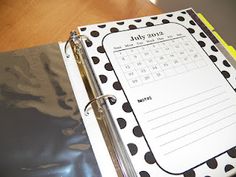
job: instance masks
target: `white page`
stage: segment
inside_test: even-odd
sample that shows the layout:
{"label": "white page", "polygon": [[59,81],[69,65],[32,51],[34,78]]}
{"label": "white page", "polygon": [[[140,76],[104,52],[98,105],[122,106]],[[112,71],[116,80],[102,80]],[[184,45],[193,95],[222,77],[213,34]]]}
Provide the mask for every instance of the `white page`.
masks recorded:
{"label": "white page", "polygon": [[147,143],[161,168],[171,173],[181,173],[189,169],[199,165],[207,160],[216,156],[235,146],[236,139],[229,139],[232,135],[236,134],[236,96],[235,92],[217,68],[186,29],[181,25],[173,23],[168,24],[114,33],[107,35],[103,41],[103,45],[116,74],[131,105],[137,121],[141,127]]}

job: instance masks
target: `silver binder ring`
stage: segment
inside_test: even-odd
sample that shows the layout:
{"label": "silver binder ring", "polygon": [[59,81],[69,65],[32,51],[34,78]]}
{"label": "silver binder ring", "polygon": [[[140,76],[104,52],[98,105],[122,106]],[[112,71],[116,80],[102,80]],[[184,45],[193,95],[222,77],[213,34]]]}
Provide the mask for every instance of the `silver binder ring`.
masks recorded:
{"label": "silver binder ring", "polygon": [[81,39],[83,39],[88,42],[91,42],[89,38],[85,35],[81,35],[77,34],[77,33],[76,31],[72,31],[71,33],[70,31],[70,35],[68,39],[65,44],[64,48],[64,52],[66,56],[66,58],[69,58],[70,56],[67,52],[67,47],[70,42],[73,42],[74,45],[75,43],[75,45],[81,42]]}
{"label": "silver binder ring", "polygon": [[69,38],[66,42],[64,48],[64,52],[66,56],[66,58],[69,58],[70,56],[67,52],[67,47],[71,40],[71,38]]}
{"label": "silver binder ring", "polygon": [[113,95],[108,95],[110,94],[106,95],[102,95],[95,98],[89,101],[86,105],[84,109],[84,113],[86,116],[89,115],[88,109],[89,105],[93,104],[92,103],[101,99],[110,99],[110,101],[115,102],[116,102],[117,98]]}

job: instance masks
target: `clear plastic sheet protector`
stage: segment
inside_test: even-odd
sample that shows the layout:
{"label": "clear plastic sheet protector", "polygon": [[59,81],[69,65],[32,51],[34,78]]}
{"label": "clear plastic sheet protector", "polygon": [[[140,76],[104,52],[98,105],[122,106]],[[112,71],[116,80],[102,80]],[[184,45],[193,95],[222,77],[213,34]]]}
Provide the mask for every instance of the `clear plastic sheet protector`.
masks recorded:
{"label": "clear plastic sheet protector", "polygon": [[9,52],[0,53],[0,145],[0,177],[85,177],[97,177],[102,176],[100,172],[77,105],[58,44],[51,44],[33,48],[20,50]]}

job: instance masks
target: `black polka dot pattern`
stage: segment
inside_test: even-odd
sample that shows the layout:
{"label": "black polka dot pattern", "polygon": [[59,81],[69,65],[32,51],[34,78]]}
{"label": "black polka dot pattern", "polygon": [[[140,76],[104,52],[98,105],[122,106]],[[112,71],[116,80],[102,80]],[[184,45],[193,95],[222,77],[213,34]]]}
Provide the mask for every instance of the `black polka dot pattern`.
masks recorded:
{"label": "black polka dot pattern", "polygon": [[139,171],[140,177],[150,177],[149,173],[145,171],[141,171],[140,173]]}
{"label": "black polka dot pattern", "polygon": [[188,28],[189,33],[193,34],[195,31],[194,29],[190,28]]}
{"label": "black polka dot pattern", "polygon": [[112,33],[114,33],[119,31],[117,28],[113,27],[110,29],[111,34]]}
{"label": "black polka dot pattern", "polygon": [[86,31],[86,27],[83,27],[79,29],[82,31]]}
{"label": "black polka dot pattern", "polygon": [[234,147],[235,148],[231,148],[231,149],[227,151],[227,154],[232,158],[236,158],[236,148]]}
{"label": "black polka dot pattern", "polygon": [[117,22],[118,25],[124,25],[124,22]]}
{"label": "black polka dot pattern", "polygon": [[146,26],[151,27],[149,26],[154,26],[154,24],[150,22],[148,22],[147,21]]}
{"label": "black polka dot pattern", "polygon": [[156,16],[151,17],[152,20],[157,20],[159,18]]}
{"label": "black polka dot pattern", "polygon": [[100,59],[98,57],[94,56],[93,55],[92,60],[94,64],[98,64],[100,61]]}
{"label": "black polka dot pattern", "polygon": [[98,37],[99,36],[99,32],[97,31],[91,31],[91,33],[90,33],[92,37]]}
{"label": "black polka dot pattern", "polygon": [[169,23],[169,20],[165,19],[164,20],[163,18],[162,23],[165,24]]}
{"label": "black polka dot pattern", "polygon": [[186,19],[184,18],[185,17],[179,16],[176,18],[180,21],[184,21]]}
{"label": "black polka dot pattern", "polygon": [[108,100],[110,104],[110,105],[114,105],[116,102],[117,101],[112,98],[108,98]]}
{"label": "black polka dot pattern", "polygon": [[123,104],[122,107],[123,110],[128,113],[132,112],[132,109],[129,103],[127,102]]}
{"label": "black polka dot pattern", "polygon": [[213,61],[211,62],[216,62],[217,61],[217,57],[213,55],[210,55],[209,58]]}
{"label": "black polka dot pattern", "polygon": [[104,25],[98,25],[99,28],[105,28],[106,26],[106,24],[102,24]]}
{"label": "black polka dot pattern", "polygon": [[107,71],[112,71],[113,69],[112,65],[110,64],[112,63],[106,63],[105,66],[104,66]]}
{"label": "black polka dot pattern", "polygon": [[212,47],[211,45],[211,50],[215,52],[218,52],[218,49],[213,45]]}
{"label": "black polka dot pattern", "polygon": [[216,169],[218,165],[218,164],[215,158],[213,158],[211,159],[206,162],[208,167],[212,169]]}
{"label": "black polka dot pattern", "polygon": [[200,36],[203,38],[206,38],[206,35],[202,32],[200,32]]}
{"label": "black polka dot pattern", "polygon": [[189,23],[194,26],[197,24],[192,20],[190,20]]}
{"label": "black polka dot pattern", "polygon": [[152,153],[153,152],[147,152],[144,157],[145,161],[149,164],[154,164],[156,161]]}
{"label": "black polka dot pattern", "polygon": [[129,29],[131,30],[136,29],[138,28],[134,25],[129,25]]}
{"label": "black polka dot pattern", "polygon": [[104,46],[99,46],[98,48],[97,46],[97,51],[100,53],[105,53],[105,51],[103,47]]}
{"label": "black polka dot pattern", "polygon": [[139,19],[135,19],[134,21],[138,23],[139,23],[143,20]]}
{"label": "black polka dot pattern", "polygon": [[207,45],[202,41],[198,41],[198,43],[201,47],[205,47]]}
{"label": "black polka dot pattern", "polygon": [[118,126],[119,124],[120,129],[124,129],[125,128],[127,124],[125,120],[126,119],[121,118],[117,118]]}
{"label": "black polka dot pattern", "polygon": [[225,71],[223,71],[221,72],[226,79],[230,77],[230,76],[229,72]]}
{"label": "black polka dot pattern", "polygon": [[165,16],[170,17],[174,16],[172,15],[174,14],[168,14]]}
{"label": "black polka dot pattern", "polygon": [[93,41],[87,40],[85,42],[87,47],[91,47],[93,43],[91,42]]}
{"label": "black polka dot pattern", "polygon": [[107,81],[107,77],[104,75],[99,75],[99,76],[101,83],[106,83]]}
{"label": "black polka dot pattern", "polygon": [[184,177],[195,177],[196,176],[195,171],[191,169],[192,170],[189,170],[185,172],[184,171],[184,175],[183,173]]}
{"label": "black polka dot pattern", "polygon": [[132,156],[136,155],[138,151],[138,149],[136,145],[132,143],[130,143],[127,145]]}
{"label": "black polka dot pattern", "polygon": [[224,172],[228,172],[233,169],[234,169],[234,166],[233,166],[229,164],[227,164],[224,169],[226,171]]}
{"label": "black polka dot pattern", "polygon": [[227,60],[223,60],[223,65],[227,67],[230,67],[230,65],[228,61]]}
{"label": "black polka dot pattern", "polygon": [[[194,38],[198,41],[198,43],[201,47],[205,47],[205,52],[209,57],[215,66],[226,67],[230,67],[230,63],[226,60],[222,60],[217,54],[218,49],[212,43],[208,43],[209,39],[205,33],[200,31],[201,29],[197,26],[195,21],[191,19],[185,11],[183,12],[178,12],[178,14],[167,14],[160,16],[147,17],[143,19],[134,19],[132,20],[98,25],[92,28],[88,27],[79,29],[82,31],[87,31],[84,33],[88,36],[91,36],[92,41],[95,40],[101,40],[103,36],[104,27],[107,33],[113,33],[129,29],[131,30],[139,28],[139,26],[142,28],[146,26],[149,27],[153,26],[162,22],[164,24],[172,22],[181,24],[186,27],[190,34],[194,34]],[[101,72],[98,72],[99,80],[102,82],[101,87],[111,87],[118,92],[116,94],[122,94],[122,88],[121,83],[115,80],[110,82],[111,77],[107,77],[113,74],[113,68],[111,63],[106,59],[106,55],[100,55],[106,52],[103,46],[102,47],[102,42],[98,43],[86,42],[86,46],[96,50],[99,54],[98,56],[94,56],[90,58],[93,64],[100,64],[95,67],[101,67]],[[122,115],[116,115],[117,119],[116,118],[118,128],[120,132],[126,133],[126,131],[131,130],[127,128],[131,128],[132,132],[127,132],[128,133],[133,133],[133,138],[139,138],[138,140],[143,141],[144,138],[140,138],[144,136],[141,127],[136,125],[131,125],[127,118],[130,118],[130,115],[133,116],[132,112],[132,108],[128,102],[120,102],[114,103],[109,99],[111,105],[115,104],[113,108],[121,109],[121,107],[124,112],[132,114],[124,114],[124,118],[118,117]],[[137,142],[130,140],[129,142],[125,142],[132,156],[141,156],[142,163],[154,164],[156,162],[154,157],[151,151],[143,155],[141,150],[143,150],[140,145],[133,142]],[[207,166],[209,170],[218,169],[220,168],[215,158],[206,161],[204,169]],[[143,166],[143,169],[138,168],[140,177],[148,177],[152,176],[152,171],[148,171]],[[189,177],[194,177],[198,172],[198,167],[195,169],[191,169],[185,172],[184,172],[182,176]],[[236,158],[236,152],[235,148],[230,149],[226,154],[232,158]],[[225,78],[229,78],[231,73],[230,74],[231,68],[225,68],[222,74]],[[232,168],[235,168],[229,164],[223,164],[223,167],[225,167],[225,172]],[[109,73],[109,75],[104,75],[104,69],[105,73]],[[210,173],[205,172],[204,176]],[[129,127],[126,125],[129,124]]]}
{"label": "black polka dot pattern", "polygon": [[120,82],[116,81],[118,82],[114,82],[113,84],[113,88],[116,90],[121,90],[122,88]]}
{"label": "black polka dot pattern", "polygon": [[137,137],[142,137],[143,135],[143,133],[140,127],[141,126],[137,126],[133,128],[133,134]]}

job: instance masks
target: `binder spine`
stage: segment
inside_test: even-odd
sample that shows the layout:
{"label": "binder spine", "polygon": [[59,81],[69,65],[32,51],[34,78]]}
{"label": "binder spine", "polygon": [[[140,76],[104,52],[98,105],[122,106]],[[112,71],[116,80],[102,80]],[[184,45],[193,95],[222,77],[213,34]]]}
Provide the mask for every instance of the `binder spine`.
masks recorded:
{"label": "binder spine", "polygon": [[114,102],[118,99],[114,95],[108,94],[102,94],[102,93],[95,78],[83,46],[83,41],[90,42],[89,37],[82,35],[78,35],[76,31],[72,31],[68,40],[66,43],[64,48],[66,56],[69,57],[66,50],[69,43],[72,48],[78,66],[86,86],[86,89],[89,94],[90,101],[86,105],[84,108],[84,112],[85,116],[89,114],[89,108],[93,108],[94,111],[105,141],[112,159],[117,172],[117,176],[131,177],[135,177],[137,176],[126,151],[123,143],[119,135],[115,124],[111,117],[110,111],[108,109],[106,103],[105,105],[105,100],[108,99],[112,102]]}

